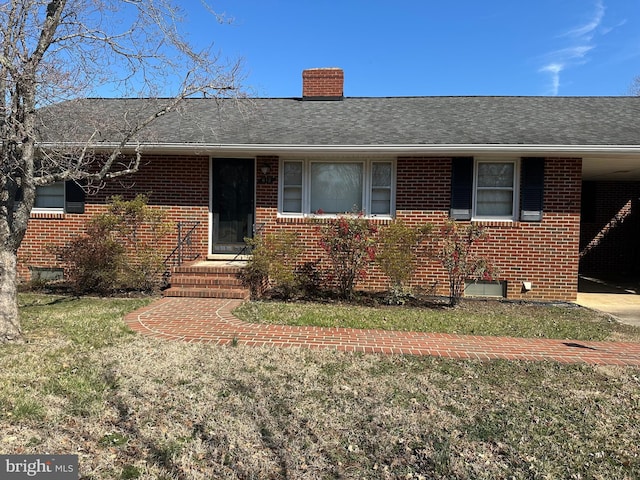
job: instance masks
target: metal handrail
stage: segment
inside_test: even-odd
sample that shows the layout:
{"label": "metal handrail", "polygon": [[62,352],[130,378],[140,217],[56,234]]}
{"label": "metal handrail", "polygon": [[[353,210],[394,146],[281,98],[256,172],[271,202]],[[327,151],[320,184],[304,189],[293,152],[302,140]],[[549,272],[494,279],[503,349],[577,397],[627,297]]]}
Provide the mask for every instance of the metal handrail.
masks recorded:
{"label": "metal handrail", "polygon": [[[188,248],[192,246],[192,235],[196,229],[201,223],[200,221],[187,221],[185,222],[181,221],[177,223],[178,239],[176,247],[172,251],[165,259],[164,262],[165,267],[168,267],[170,261],[174,261],[174,266],[180,266],[185,261],[186,253],[185,245]],[[192,253],[187,260],[195,260],[200,257],[199,253]],[[186,233],[182,232],[186,229]]]}

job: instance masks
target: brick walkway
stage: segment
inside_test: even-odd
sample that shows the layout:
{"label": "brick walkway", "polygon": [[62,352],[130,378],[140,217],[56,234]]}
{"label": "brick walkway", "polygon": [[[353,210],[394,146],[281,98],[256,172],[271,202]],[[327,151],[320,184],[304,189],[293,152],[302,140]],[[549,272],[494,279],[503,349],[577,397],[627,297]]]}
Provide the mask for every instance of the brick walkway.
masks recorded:
{"label": "brick walkway", "polygon": [[242,301],[200,298],[164,298],[127,315],[124,321],[136,332],[158,338],[191,342],[202,342],[226,345],[236,342],[240,345],[312,348],[327,348],[351,352],[422,355],[467,359],[552,360],[565,363],[579,363],[640,366],[640,343],[604,342],[471,336],[341,328],[302,327],[250,324],[239,320],[231,312]]}

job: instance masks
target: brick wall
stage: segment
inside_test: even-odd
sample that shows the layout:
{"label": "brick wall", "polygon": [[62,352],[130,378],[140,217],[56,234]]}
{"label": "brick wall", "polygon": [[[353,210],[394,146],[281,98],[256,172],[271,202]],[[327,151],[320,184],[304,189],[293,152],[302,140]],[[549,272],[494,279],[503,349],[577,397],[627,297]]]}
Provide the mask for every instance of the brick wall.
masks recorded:
{"label": "brick wall", "polygon": [[[542,222],[483,222],[489,236],[481,245],[480,252],[493,259],[500,272],[500,279],[508,281],[507,297],[515,299],[550,300],[574,300],[577,292],[581,178],[581,160],[568,158],[548,158],[545,164],[544,216]],[[449,213],[451,158],[400,157],[397,162],[397,186],[396,213],[398,218],[411,225],[429,222],[441,227],[447,219]],[[306,252],[300,261],[314,261],[324,258],[318,244],[319,232],[318,225],[304,219],[277,218],[277,183],[259,188],[256,217],[266,233],[287,229],[300,232]],[[446,273],[435,261],[422,258],[413,284],[429,290],[433,287],[438,295],[448,294]],[[367,277],[367,284],[360,286],[374,289],[388,288],[388,280],[376,269]],[[526,293],[522,291],[522,281],[532,281],[533,289]],[[273,175],[278,165],[271,158]]]}
{"label": "brick wall", "polygon": [[[580,219],[581,159],[549,158],[545,164],[544,216],[542,222],[484,222],[489,238],[481,245],[481,251],[494,260],[500,271],[500,278],[508,283],[507,298],[545,300],[575,300],[577,284]],[[47,247],[64,244],[83,231],[85,222],[93,213],[104,211],[107,199],[116,193],[132,199],[137,193],[148,193],[151,206],[166,210],[170,222],[193,220],[202,221],[193,242],[201,255],[206,256],[208,244],[209,158],[200,156],[147,156],[139,173],[108,185],[96,195],[88,197],[85,215],[34,215],[19,253],[19,270],[22,278],[28,279],[30,266],[41,267],[55,266],[55,256]],[[396,217],[411,225],[429,222],[441,226],[449,216],[451,158],[402,157],[397,159]],[[278,218],[277,213],[278,182],[262,183],[261,166],[267,164],[270,168],[269,176],[277,179],[279,162],[277,156],[257,157],[256,222],[267,233],[286,228],[300,233],[306,252],[299,260],[303,262],[320,260],[324,256],[318,245],[319,225],[304,219]],[[434,287],[437,294],[447,295],[447,283],[445,271],[433,261],[425,257],[421,259],[413,284],[426,289]],[[388,280],[375,268],[362,287],[382,290],[388,286]],[[176,236],[172,234],[163,247],[168,254],[175,245]],[[522,292],[522,281],[531,281],[534,287],[529,293]],[[376,221],[382,226],[389,221]]]}
{"label": "brick wall", "polygon": [[640,182],[629,182],[600,181],[596,182],[583,182],[582,217],[580,237],[580,248],[581,252],[580,269],[581,273],[601,278],[612,278],[640,274],[640,253],[638,249],[640,237]]}
{"label": "brick wall", "polygon": [[[30,276],[30,267],[59,267],[53,249],[66,244],[71,240],[84,232],[87,220],[94,214],[105,211],[108,200],[114,195],[121,195],[128,200],[134,198],[139,192],[148,195],[150,205],[166,212],[167,221],[174,225],[179,221],[200,221],[201,224],[194,233],[193,240],[194,248],[206,257],[208,240],[209,168],[209,157],[189,156],[146,156],[139,172],[108,184],[96,194],[86,196],[85,214],[32,214],[26,235],[18,252],[18,273],[21,280],[28,280]],[[177,241],[177,230],[168,236],[161,248],[167,256],[173,249]]]}

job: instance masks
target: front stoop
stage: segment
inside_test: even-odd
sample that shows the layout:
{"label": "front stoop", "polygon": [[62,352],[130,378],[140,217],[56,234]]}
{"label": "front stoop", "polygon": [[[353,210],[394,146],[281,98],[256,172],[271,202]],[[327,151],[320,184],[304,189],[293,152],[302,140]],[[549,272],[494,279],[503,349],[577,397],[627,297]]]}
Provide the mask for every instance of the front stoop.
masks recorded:
{"label": "front stoop", "polygon": [[249,289],[242,285],[239,275],[243,267],[243,262],[211,261],[202,261],[173,268],[170,279],[170,287],[163,291],[163,296],[170,297],[211,298],[234,299],[248,299],[250,295]]}

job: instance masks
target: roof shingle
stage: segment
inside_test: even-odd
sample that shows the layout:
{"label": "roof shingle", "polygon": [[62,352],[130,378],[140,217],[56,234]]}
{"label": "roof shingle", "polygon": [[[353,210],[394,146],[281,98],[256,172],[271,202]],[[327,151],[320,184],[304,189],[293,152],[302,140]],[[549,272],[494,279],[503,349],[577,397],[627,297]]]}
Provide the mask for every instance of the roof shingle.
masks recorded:
{"label": "roof shingle", "polygon": [[[640,145],[640,97],[373,97],[367,98],[347,97],[340,101],[305,101],[297,98],[219,99],[187,99],[179,109],[160,118],[137,137],[143,143],[163,144],[357,146],[384,145],[559,145],[578,146],[601,145]],[[119,141],[118,128],[153,109],[162,100],[140,99],[84,99],[57,104],[42,109],[41,141],[83,141],[97,129],[103,142]]]}

